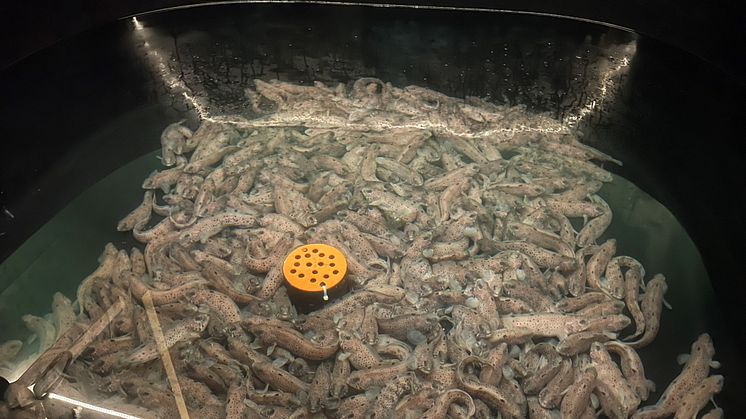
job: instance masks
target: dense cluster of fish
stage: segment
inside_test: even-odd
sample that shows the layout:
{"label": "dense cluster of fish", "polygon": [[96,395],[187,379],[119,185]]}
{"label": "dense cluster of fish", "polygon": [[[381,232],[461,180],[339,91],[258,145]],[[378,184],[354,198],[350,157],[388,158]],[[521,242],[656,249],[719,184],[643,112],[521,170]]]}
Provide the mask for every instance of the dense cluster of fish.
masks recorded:
{"label": "dense cluster of fish", "polygon": [[[76,305],[59,293],[54,298],[52,321],[29,315],[22,319],[37,335],[42,356],[8,391],[8,408],[31,406],[49,390],[145,417],[179,417],[179,400],[170,389],[159,351],[167,349],[190,417],[485,418],[593,418],[602,413],[611,418],[694,418],[722,388],[723,376],[709,376],[715,350],[707,333],[693,343],[682,371],[653,405],[639,408],[655,390],[636,351],[655,340],[668,283],[661,273],[647,279],[643,266],[632,257],[617,254],[615,239],[601,239],[612,220],[612,210],[596,193],[613,176],[593,162],[615,162],[610,157],[579,142],[558,123],[516,107],[498,107],[474,98],[459,100],[419,87],[395,88],[374,78],[335,88],[259,82],[248,94],[253,110],[266,114],[256,119],[227,118],[204,121],[194,133],[180,122],[167,127],[161,136],[163,169],[144,180],[144,200],[116,226],[145,245],[128,251],[106,245],[98,268],[80,283]],[[311,313],[297,314],[283,285],[282,262],[291,249],[310,243],[326,243],[344,252],[351,292]],[[142,300],[151,299],[164,335],[159,349]],[[0,350],[5,360],[20,349],[20,342],[7,342]],[[705,417],[722,417],[716,406]]]}

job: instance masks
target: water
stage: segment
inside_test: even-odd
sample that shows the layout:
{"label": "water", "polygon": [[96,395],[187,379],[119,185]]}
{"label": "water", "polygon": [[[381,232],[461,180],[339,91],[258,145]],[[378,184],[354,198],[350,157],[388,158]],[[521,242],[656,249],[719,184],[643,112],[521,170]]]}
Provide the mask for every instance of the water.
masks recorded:
{"label": "water", "polygon": [[[115,232],[116,222],[142,200],[141,180],[155,169],[160,169],[159,152],[153,152],[138,158],[100,181],[76,199],[40,230],[0,266],[0,317],[4,322],[0,342],[10,339],[22,339],[28,343],[14,361],[19,361],[35,352],[36,343],[30,342],[30,335],[20,321],[20,315],[28,313],[42,316],[49,312],[53,293],[59,291],[73,299],[80,280],[96,268],[96,261],[105,243],[112,242],[119,248],[128,249],[135,244],[128,233]],[[675,363],[675,355],[688,351],[689,346],[699,333],[708,332],[712,333],[719,359],[734,357],[731,342],[722,329],[714,298],[702,260],[694,244],[672,214],[646,193],[619,176],[614,176],[597,194],[608,203],[614,214],[612,223],[597,242],[602,243],[609,238],[617,239],[617,254],[633,256],[645,266],[648,281],[653,273],[663,272],[668,279],[669,290],[665,297],[674,310],[664,310],[659,334],[653,344],[640,351],[648,377],[658,383],[658,393],[653,394],[647,404],[652,403],[680,369]],[[406,231],[405,224],[390,217],[388,227]],[[419,191],[400,182],[395,182],[401,189]],[[216,340],[225,344],[225,335]],[[432,306],[425,306],[425,310],[435,311]],[[385,170],[377,176],[386,177]],[[300,148],[297,153],[309,153]],[[512,157],[511,153],[505,153],[504,157]],[[160,386],[166,384],[160,377]],[[250,305],[250,309],[262,310]]]}

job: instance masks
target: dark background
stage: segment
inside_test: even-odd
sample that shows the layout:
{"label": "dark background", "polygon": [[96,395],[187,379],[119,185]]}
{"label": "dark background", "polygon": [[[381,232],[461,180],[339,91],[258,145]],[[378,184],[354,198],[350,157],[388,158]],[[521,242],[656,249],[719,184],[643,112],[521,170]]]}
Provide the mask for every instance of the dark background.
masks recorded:
{"label": "dark background", "polygon": [[[743,84],[746,80],[746,58],[742,52],[746,43],[746,2],[735,0],[698,1],[694,0],[619,0],[609,1],[587,0],[458,0],[397,0],[390,3],[420,5],[472,7],[548,13],[594,20],[626,27],[695,54],[736,78]],[[3,18],[0,27],[0,69],[64,38],[81,31],[120,18],[152,10],[190,4],[211,3],[206,1],[166,0],[27,0],[22,2],[4,1],[0,7],[0,14]],[[359,0],[360,3],[387,3],[379,0]]]}

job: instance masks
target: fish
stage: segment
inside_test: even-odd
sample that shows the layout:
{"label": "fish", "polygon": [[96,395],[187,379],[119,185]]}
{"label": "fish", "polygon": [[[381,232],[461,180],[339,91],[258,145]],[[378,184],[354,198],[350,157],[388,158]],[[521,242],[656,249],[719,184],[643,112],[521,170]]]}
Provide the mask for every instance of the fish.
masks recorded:
{"label": "fish", "polygon": [[508,329],[521,329],[528,330],[533,336],[555,337],[561,339],[565,339],[568,335],[585,330],[588,326],[588,320],[582,317],[569,314],[551,313],[527,313],[502,316],[502,322],[504,327]]}
{"label": "fish", "polygon": [[317,413],[323,409],[327,404],[327,401],[331,387],[331,374],[329,362],[322,362],[316,369],[309,391],[309,404],[308,408],[311,413]]}
{"label": "fish", "polygon": [[611,340],[616,339],[617,335],[611,332],[591,331],[582,331],[567,336],[559,342],[556,348],[559,353],[565,356],[571,356],[586,352],[590,349],[591,345],[595,342],[607,342]]}
{"label": "fish", "polygon": [[378,167],[382,167],[391,171],[398,177],[408,183],[414,186],[422,186],[424,181],[422,176],[417,172],[406,165],[398,161],[384,157],[376,157],[375,160]]}
{"label": "fish", "polygon": [[42,353],[52,346],[56,339],[57,333],[53,324],[44,318],[29,314],[27,314],[21,317],[25,326],[37,336],[39,344],[38,352]]}
{"label": "fish", "polygon": [[316,210],[316,205],[301,193],[291,188],[282,188],[276,185],[273,191],[274,207],[277,212],[292,219],[302,226],[307,228],[317,224],[318,220],[312,215]]}
{"label": "fish", "polygon": [[700,335],[691,346],[691,351],[682,371],[668,386],[659,399],[654,405],[643,408],[634,413],[632,417],[636,419],[646,419],[669,417],[675,413],[689,392],[705,380],[708,376],[710,371],[711,365],[714,365],[713,358],[715,351],[711,338],[705,333]]}
{"label": "fish", "polygon": [[94,282],[98,280],[106,280],[112,276],[117,257],[118,251],[112,243],[108,243],[105,247],[103,252],[99,259],[99,265],[96,270],[83,279],[77,289],[77,301],[80,315],[87,310],[87,306],[92,300],[90,293]]}
{"label": "fish", "polygon": [[601,214],[587,222],[577,235],[577,245],[583,247],[593,244],[599,239],[607,229],[611,223],[613,218],[612,211],[606,203],[600,200]]}
{"label": "fish", "polygon": [[570,312],[576,312],[587,307],[592,307],[593,305],[607,301],[612,301],[611,297],[601,292],[597,292],[589,291],[578,296],[565,298],[558,302],[557,302],[556,306],[559,311],[567,313]]}
{"label": "fish", "polygon": [[150,219],[155,199],[155,193],[151,190],[147,190],[144,194],[142,203],[138,207],[131,211],[128,215],[121,219],[117,225],[117,231],[129,231],[138,226],[144,226]]}
{"label": "fish", "polygon": [[452,208],[468,187],[469,183],[468,179],[458,179],[444,189],[438,196],[438,201],[439,222],[446,222],[451,216],[451,212]]}
{"label": "fish", "polygon": [[339,346],[344,352],[349,354],[348,360],[353,367],[360,370],[370,369],[381,364],[382,360],[378,354],[373,348],[363,342],[351,333],[344,330],[339,330]]}
{"label": "fish", "polygon": [[382,419],[389,418],[393,419],[394,415],[394,408],[404,393],[408,392],[412,392],[416,390],[416,379],[413,374],[407,374],[398,377],[392,380],[383,387],[377,397],[372,402],[368,410],[369,417],[375,419]]}
{"label": "fish", "polygon": [[567,201],[555,198],[545,198],[545,206],[551,211],[558,213],[570,218],[581,217],[598,217],[602,215],[604,208],[597,204],[581,201]]}
{"label": "fish", "polygon": [[247,407],[244,403],[248,393],[246,386],[239,382],[231,383],[227,393],[225,408],[225,419],[243,419]]}
{"label": "fish", "polygon": [[74,310],[72,303],[67,297],[57,291],[53,296],[52,306],[53,322],[56,332],[55,339],[57,339],[61,336],[78,320]]}
{"label": "fish", "polygon": [[496,387],[482,384],[473,379],[467,378],[464,372],[464,366],[470,363],[482,363],[483,361],[476,357],[470,356],[460,361],[456,369],[456,377],[461,388],[473,397],[479,398],[506,418],[517,418],[522,417],[520,404],[510,398],[502,391]]}
{"label": "fish", "polygon": [[432,419],[445,418],[448,413],[450,407],[454,404],[464,405],[466,409],[465,417],[469,418],[475,414],[476,410],[473,398],[469,394],[462,390],[458,389],[450,389],[439,395],[435,400],[432,407],[422,413],[421,418],[426,419]]}
{"label": "fish", "polygon": [[[381,387],[393,379],[406,373],[414,369],[412,363],[405,361],[401,361],[396,363],[374,366],[367,369],[361,369],[351,372],[348,377],[346,383],[349,387],[358,390],[366,390],[375,387]],[[415,358],[407,358],[413,360]]]}
{"label": "fish", "polygon": [[608,264],[616,252],[616,239],[609,239],[601,245],[595,253],[591,257],[586,266],[586,277],[587,285],[594,289],[599,290],[613,296],[611,292],[607,288],[601,281],[602,273],[605,271]]}
{"label": "fish", "polygon": [[270,362],[262,361],[254,362],[251,366],[252,370],[260,380],[276,390],[299,394],[301,392],[308,394],[310,389],[310,385],[297,378],[288,372],[277,367]]}
{"label": "fish", "polygon": [[[184,341],[191,341],[197,339],[206,328],[209,320],[209,316],[205,314],[199,314],[195,317],[190,319],[186,319],[176,323],[164,332],[164,341],[167,348],[170,348],[179,342]],[[138,365],[151,361],[157,358],[159,354],[155,341],[150,340],[124,355],[118,363],[120,367]]]}
{"label": "fish", "polygon": [[645,317],[639,305],[639,289],[644,286],[643,279],[645,272],[641,264],[636,260],[627,256],[621,256],[616,258],[620,266],[627,268],[627,270],[624,274],[624,289],[625,287],[624,300],[627,308],[631,315],[635,325],[635,330],[633,334],[624,338],[624,340],[632,340],[643,334],[645,327]]}
{"label": "fish", "polygon": [[10,361],[19,353],[23,346],[23,342],[19,340],[9,340],[0,344],[0,366],[4,365]]}
{"label": "fish", "polygon": [[366,417],[366,413],[372,403],[372,398],[366,394],[358,394],[341,400],[338,406],[337,411],[339,412],[338,417],[340,419],[362,419]]}
{"label": "fish", "polygon": [[541,268],[557,268],[564,271],[574,269],[578,263],[574,259],[540,247],[528,242],[522,241],[505,241],[499,242],[487,239],[482,239],[477,241],[481,249],[487,252],[496,253],[500,251],[515,250],[521,252],[527,256]]}
{"label": "fish", "polygon": [[474,163],[457,168],[455,168],[439,176],[430,178],[422,184],[426,190],[433,191],[439,191],[445,189],[456,181],[460,179],[470,178],[479,171],[479,165]]}
{"label": "fish", "polygon": [[351,373],[351,366],[345,353],[338,353],[335,358],[334,364],[331,373],[331,377],[330,394],[331,398],[337,402],[347,395],[348,389],[347,382]]}
{"label": "fish", "polygon": [[620,262],[618,257],[616,257],[611,259],[607,265],[605,273],[606,283],[608,292],[615,298],[620,300],[624,298],[625,288],[626,290],[624,277],[622,273]]}
{"label": "fish", "polygon": [[178,237],[181,244],[185,246],[191,245],[197,242],[204,243],[211,237],[217,234],[226,227],[253,227],[257,225],[257,220],[255,216],[228,212],[223,212],[200,220],[191,227],[180,232]]}
{"label": "fish", "polygon": [[381,182],[376,175],[378,146],[371,146],[366,150],[364,157],[360,163],[360,170],[359,174],[361,179],[367,182]]}
{"label": "fish", "polygon": [[655,387],[654,383],[646,378],[642,361],[636,351],[630,346],[618,341],[609,341],[604,344],[607,350],[618,355],[621,361],[621,370],[625,377],[633,388],[642,401],[647,400],[651,391],[655,391]]}
{"label": "fish", "polygon": [[281,326],[278,324],[265,324],[260,327],[252,328],[251,331],[261,338],[266,344],[271,345],[275,344],[290,351],[295,355],[310,360],[321,361],[333,357],[336,353],[339,347],[339,339],[336,332],[331,330],[324,331],[322,330],[316,332],[315,336],[309,338],[289,327]]}
{"label": "fish", "polygon": [[565,358],[560,361],[560,367],[554,376],[539,393],[537,400],[540,406],[546,409],[550,409],[559,408],[562,398],[569,386],[573,384],[575,375],[575,371],[573,367],[572,362],[569,358]]}
{"label": "fish", "polygon": [[240,324],[242,317],[240,311],[236,303],[229,296],[217,291],[203,289],[189,290],[186,294],[190,302],[201,306],[203,305],[209,308],[210,312],[215,314],[226,323],[230,325]]}
{"label": "fish", "polygon": [[589,367],[576,374],[574,382],[565,393],[560,405],[560,410],[562,418],[572,419],[581,418],[586,409],[590,406],[591,395],[596,386],[597,376],[597,372],[595,368]]}
{"label": "fish", "polygon": [[641,399],[632,386],[612,360],[604,344],[595,342],[591,345],[590,352],[593,367],[597,370],[597,379],[598,383],[608,387],[609,397],[613,399],[613,405],[618,405],[621,410],[621,417],[628,417],[639,406]]}
{"label": "fish", "polygon": [[129,283],[131,293],[137,300],[141,301],[146,293],[150,293],[154,305],[158,305],[174,303],[187,296],[190,296],[189,291],[196,287],[200,287],[208,283],[203,278],[191,281],[167,290],[160,290],[152,289],[147,285],[137,276],[130,272],[126,276]]}
{"label": "fish", "polygon": [[531,225],[526,224],[522,222],[509,221],[507,227],[511,234],[520,240],[525,240],[563,255],[570,257],[574,257],[573,247],[562,239],[563,238],[552,232],[543,230]]}
{"label": "fish", "polygon": [[664,302],[664,296],[668,288],[665,277],[661,274],[656,274],[648,283],[645,292],[642,297],[641,306],[641,310],[645,320],[645,329],[643,335],[638,340],[627,342],[632,348],[640,348],[646,346],[653,341],[658,332],[660,325],[660,319]]}
{"label": "fish", "polygon": [[362,188],[362,193],[368,201],[369,205],[379,208],[389,217],[395,222],[400,223],[409,223],[414,222],[418,215],[418,211],[419,207],[388,192],[383,191],[370,188]]}
{"label": "fish", "polygon": [[141,185],[143,189],[152,190],[160,189],[166,191],[168,191],[172,185],[176,184],[184,173],[183,168],[184,165],[180,165],[172,168],[153,172],[145,179]]}

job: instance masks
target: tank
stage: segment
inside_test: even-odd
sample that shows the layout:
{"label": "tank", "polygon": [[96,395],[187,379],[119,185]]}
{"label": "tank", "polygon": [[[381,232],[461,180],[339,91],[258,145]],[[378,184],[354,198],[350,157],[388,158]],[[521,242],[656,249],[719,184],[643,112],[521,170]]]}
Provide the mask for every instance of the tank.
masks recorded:
{"label": "tank", "polygon": [[83,33],[35,54],[0,73],[3,124],[0,298],[0,376],[4,377],[0,418],[138,417],[558,417],[719,417],[744,410],[742,313],[739,254],[743,254],[743,147],[737,136],[743,87],[695,56],[624,28],[556,16],[473,9],[313,4],[222,4],[172,9],[134,16]]}

